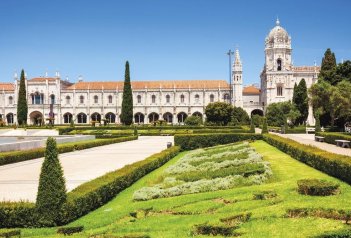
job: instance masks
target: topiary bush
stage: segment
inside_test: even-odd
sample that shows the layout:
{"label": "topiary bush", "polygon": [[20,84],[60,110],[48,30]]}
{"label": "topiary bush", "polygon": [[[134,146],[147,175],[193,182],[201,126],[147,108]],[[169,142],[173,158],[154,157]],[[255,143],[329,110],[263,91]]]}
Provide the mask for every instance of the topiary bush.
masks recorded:
{"label": "topiary bush", "polygon": [[73,235],[71,234],[82,232],[84,228],[84,226],[74,226],[72,227],[61,227],[57,229],[57,233],[59,234],[68,235]]}
{"label": "topiary bush", "polygon": [[298,180],[297,183],[298,187],[298,191],[300,194],[314,196],[326,196],[335,195],[339,193],[340,192],[339,187],[340,185],[336,183],[324,180],[314,179],[304,179],[302,180]]}
{"label": "topiary bush", "polygon": [[56,142],[55,138],[49,137],[46,144],[45,158],[42,166],[39,180],[39,184],[37,196],[36,201],[36,211],[40,220],[40,223],[47,225],[55,225],[61,222],[60,212],[67,198],[65,181],[62,168],[60,162],[58,158],[58,154]]}
{"label": "topiary bush", "polygon": [[267,134],[268,133],[268,129],[267,120],[264,116],[263,121],[263,125],[261,134]]}

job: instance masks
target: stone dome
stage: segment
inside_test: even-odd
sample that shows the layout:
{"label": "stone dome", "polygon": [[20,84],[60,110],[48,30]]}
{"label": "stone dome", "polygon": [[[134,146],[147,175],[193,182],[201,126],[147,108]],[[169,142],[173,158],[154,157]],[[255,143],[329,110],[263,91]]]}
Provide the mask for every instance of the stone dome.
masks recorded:
{"label": "stone dome", "polygon": [[288,43],[290,39],[290,38],[286,30],[282,27],[280,25],[279,19],[277,19],[276,24],[276,25],[270,32],[266,38],[266,43],[275,43],[279,42]]}

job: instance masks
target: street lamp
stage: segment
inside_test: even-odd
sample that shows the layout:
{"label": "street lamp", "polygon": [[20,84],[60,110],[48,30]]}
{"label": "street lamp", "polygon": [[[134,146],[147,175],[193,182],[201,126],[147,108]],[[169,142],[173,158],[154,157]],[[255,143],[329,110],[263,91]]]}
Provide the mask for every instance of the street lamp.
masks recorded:
{"label": "street lamp", "polygon": [[231,80],[232,74],[231,65],[232,59],[231,61],[231,56],[234,55],[234,50],[233,52],[230,48],[229,51],[228,50],[227,54],[229,57],[229,76],[230,92],[230,96],[229,96],[230,98],[229,99],[232,104],[233,93],[232,90],[232,78]]}

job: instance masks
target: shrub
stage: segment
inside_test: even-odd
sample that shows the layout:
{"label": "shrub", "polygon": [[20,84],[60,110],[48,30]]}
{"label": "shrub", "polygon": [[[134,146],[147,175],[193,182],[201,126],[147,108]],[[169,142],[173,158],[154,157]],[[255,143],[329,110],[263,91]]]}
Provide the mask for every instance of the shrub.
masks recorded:
{"label": "shrub", "polygon": [[258,126],[262,125],[263,121],[263,116],[261,116],[256,114],[251,116],[251,120],[252,120],[254,125],[257,127],[260,127]]}
{"label": "shrub", "polygon": [[321,126],[319,116],[317,113],[315,120],[316,120],[315,125],[315,131],[316,133],[321,132]]}
{"label": "shrub", "polygon": [[340,185],[336,183],[328,181],[315,179],[305,179],[301,180],[298,180],[297,183],[298,187],[298,191],[299,193],[304,195],[319,196],[325,196],[334,195],[339,193],[339,187]]}
{"label": "shrub", "polygon": [[184,125],[193,126],[198,126],[202,124],[202,118],[198,116],[190,116],[186,118],[184,122],[186,124]]}
{"label": "shrub", "polygon": [[194,230],[194,235],[206,235],[215,236],[219,235],[224,236],[233,236],[234,234],[234,229],[238,228],[225,225],[212,225],[205,223],[206,224],[195,225]]}
{"label": "shrub", "polygon": [[[61,144],[57,146],[59,153],[71,152],[75,150],[80,150],[105,145],[133,140],[135,140],[139,137],[133,136],[126,137],[121,137],[117,138],[96,140],[76,142]],[[24,161],[39,158],[44,156],[45,152],[45,148],[34,149],[22,151],[4,152],[0,153],[0,165],[4,165]]]}
{"label": "shrub", "polygon": [[11,237],[16,236],[21,237],[21,231],[19,230],[12,230],[8,231],[4,231],[0,232],[0,237],[10,238]]}
{"label": "shrub", "polygon": [[249,221],[252,215],[252,213],[250,212],[248,213],[243,213],[228,217],[222,218],[219,220],[222,222],[229,225],[238,225]]}
{"label": "shrub", "polygon": [[348,156],[330,153],[312,146],[298,143],[298,142],[275,135],[267,134],[262,137],[266,142],[274,146],[298,160],[329,175],[340,179],[350,184],[351,182],[351,158]]}
{"label": "shrub", "polygon": [[266,118],[263,118],[263,125],[261,134],[267,134],[268,133],[268,129],[267,120]]}
{"label": "shrub", "polygon": [[61,227],[57,229],[57,233],[59,234],[68,235],[73,235],[71,234],[82,232],[84,228],[83,226],[74,226],[72,227]]}
{"label": "shrub", "polygon": [[315,236],[313,237],[318,238],[351,238],[351,230],[349,229],[342,229],[340,230],[327,232],[321,235]]}
{"label": "shrub", "polygon": [[253,120],[253,118],[250,123],[250,133],[255,133],[255,126]]}
{"label": "shrub", "polygon": [[262,139],[262,136],[258,134],[246,133],[228,133],[224,134],[203,134],[181,135],[175,135],[174,140],[176,145],[180,146],[182,150],[190,150],[198,148],[208,147],[217,145],[222,144],[226,144],[247,140],[255,140]]}
{"label": "shrub", "polygon": [[253,199],[256,200],[264,200],[271,199],[277,197],[277,193],[274,191],[261,191],[263,192],[254,193],[253,195]]}
{"label": "shrub", "polygon": [[54,225],[59,223],[60,217],[60,212],[64,203],[65,203],[67,198],[66,191],[65,181],[62,168],[58,158],[58,155],[56,141],[53,137],[48,137],[46,145],[45,158],[41,168],[41,171],[39,180],[39,184],[36,202],[36,210],[41,221],[41,223],[45,223],[48,225]]}

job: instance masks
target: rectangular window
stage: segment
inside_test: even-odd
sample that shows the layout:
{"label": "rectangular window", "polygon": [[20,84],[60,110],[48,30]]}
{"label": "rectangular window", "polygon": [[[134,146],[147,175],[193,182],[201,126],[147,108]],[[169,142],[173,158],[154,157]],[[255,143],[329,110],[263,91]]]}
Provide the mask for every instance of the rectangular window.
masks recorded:
{"label": "rectangular window", "polygon": [[277,96],[283,96],[283,90],[282,86],[278,86],[277,89]]}

